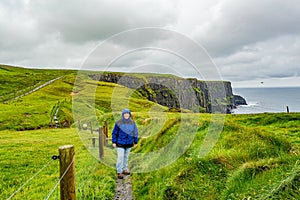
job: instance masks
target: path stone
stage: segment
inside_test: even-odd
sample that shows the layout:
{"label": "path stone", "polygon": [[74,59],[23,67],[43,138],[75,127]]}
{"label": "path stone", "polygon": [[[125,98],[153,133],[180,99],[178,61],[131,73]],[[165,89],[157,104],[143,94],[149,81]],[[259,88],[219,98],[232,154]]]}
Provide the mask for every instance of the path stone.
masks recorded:
{"label": "path stone", "polygon": [[132,193],[132,181],[131,183],[130,175],[124,175],[124,178],[122,179],[118,179],[117,177],[116,183],[117,185],[114,198],[112,199],[117,200],[132,200],[134,199]]}

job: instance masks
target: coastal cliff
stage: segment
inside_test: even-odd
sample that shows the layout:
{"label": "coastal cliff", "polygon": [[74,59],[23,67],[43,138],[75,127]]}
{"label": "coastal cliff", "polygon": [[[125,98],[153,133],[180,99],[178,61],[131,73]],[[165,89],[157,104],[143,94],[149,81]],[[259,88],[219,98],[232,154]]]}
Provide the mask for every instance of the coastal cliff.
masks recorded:
{"label": "coastal cliff", "polygon": [[[202,81],[195,79],[186,79],[170,75],[138,74],[127,74],[107,72],[105,73],[89,75],[94,80],[116,83],[136,90],[149,100],[176,110],[189,110],[195,112],[218,113],[231,113],[231,111],[236,105],[235,97],[232,91],[231,83],[227,81]],[[241,101],[244,98],[240,97]]]}

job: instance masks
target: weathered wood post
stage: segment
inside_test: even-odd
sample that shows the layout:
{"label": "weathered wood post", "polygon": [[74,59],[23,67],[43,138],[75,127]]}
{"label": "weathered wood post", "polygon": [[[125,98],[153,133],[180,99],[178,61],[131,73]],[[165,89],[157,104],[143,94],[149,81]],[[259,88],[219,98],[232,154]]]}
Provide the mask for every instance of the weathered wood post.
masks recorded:
{"label": "weathered wood post", "polygon": [[106,147],[107,143],[106,134],[106,129],[105,125],[102,127],[103,131],[104,142],[103,142]]}
{"label": "weathered wood post", "polygon": [[60,199],[63,200],[74,200],[76,199],[75,186],[75,170],[74,157],[75,153],[73,145],[67,145],[59,147],[60,170],[60,179],[61,177],[60,186]]}
{"label": "weathered wood post", "polygon": [[287,110],[287,113],[289,113],[289,108],[290,107],[286,106]]}
{"label": "weathered wood post", "polygon": [[107,139],[108,137],[108,123],[106,119],[104,123],[105,129],[105,135]]}
{"label": "weathered wood post", "polygon": [[92,139],[92,147],[95,147],[96,138],[94,136]]}
{"label": "weathered wood post", "polygon": [[105,128],[105,138],[106,136],[105,141],[105,145],[108,145],[108,123],[106,119],[105,122],[105,126],[104,124]]}
{"label": "weathered wood post", "polygon": [[78,122],[78,130],[81,131],[81,123],[79,119]]}
{"label": "weathered wood post", "polygon": [[93,131],[92,122],[90,121],[91,134],[93,134]]}
{"label": "weathered wood post", "polygon": [[104,136],[103,132],[103,128],[101,127],[100,126],[98,130],[99,140],[99,158],[102,159],[103,159],[104,155],[104,139],[103,135]]}

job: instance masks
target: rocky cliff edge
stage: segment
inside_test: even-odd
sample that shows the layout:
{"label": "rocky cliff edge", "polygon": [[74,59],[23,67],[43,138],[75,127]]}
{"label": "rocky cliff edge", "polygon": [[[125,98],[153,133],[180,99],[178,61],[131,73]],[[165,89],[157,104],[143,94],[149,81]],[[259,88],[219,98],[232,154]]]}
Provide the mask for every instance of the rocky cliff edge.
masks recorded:
{"label": "rocky cliff edge", "polygon": [[237,105],[246,104],[245,98],[233,94],[232,90],[231,83],[227,81],[203,81],[195,79],[186,79],[170,75],[140,74],[128,74],[107,72],[103,73],[90,75],[93,80],[116,83],[136,90],[149,100],[174,110],[189,110],[193,112],[220,113],[231,113],[232,109],[236,107]]}

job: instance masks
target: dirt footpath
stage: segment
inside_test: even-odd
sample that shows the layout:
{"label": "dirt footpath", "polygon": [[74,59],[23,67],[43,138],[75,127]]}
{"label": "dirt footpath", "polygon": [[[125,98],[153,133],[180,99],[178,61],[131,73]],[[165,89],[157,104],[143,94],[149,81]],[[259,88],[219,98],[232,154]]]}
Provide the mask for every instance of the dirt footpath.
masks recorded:
{"label": "dirt footpath", "polygon": [[115,193],[114,200],[132,200],[134,199],[132,193],[132,185],[130,177],[130,175],[126,175],[128,176],[124,176],[124,179],[117,179],[116,181],[117,185]]}

